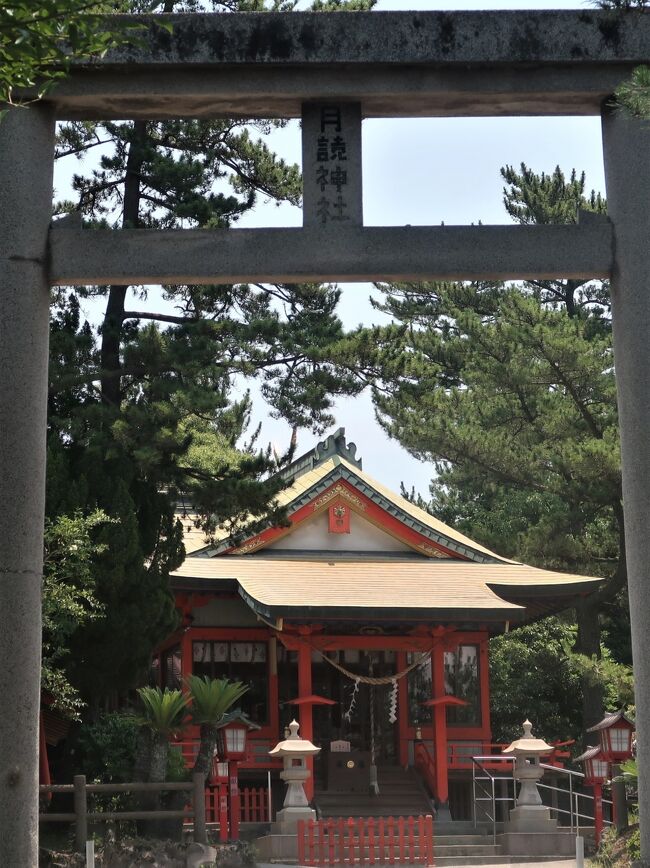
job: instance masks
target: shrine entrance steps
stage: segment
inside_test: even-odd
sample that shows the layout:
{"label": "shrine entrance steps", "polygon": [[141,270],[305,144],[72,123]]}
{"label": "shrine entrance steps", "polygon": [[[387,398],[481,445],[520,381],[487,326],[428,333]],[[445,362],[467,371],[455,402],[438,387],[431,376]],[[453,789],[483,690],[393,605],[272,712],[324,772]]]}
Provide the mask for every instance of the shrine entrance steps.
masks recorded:
{"label": "shrine entrance steps", "polygon": [[413,816],[433,814],[432,805],[418,776],[412,769],[404,769],[398,766],[380,766],[378,770],[379,795],[371,795],[367,792],[316,790],[313,800],[320,818],[338,817],[368,817]]}

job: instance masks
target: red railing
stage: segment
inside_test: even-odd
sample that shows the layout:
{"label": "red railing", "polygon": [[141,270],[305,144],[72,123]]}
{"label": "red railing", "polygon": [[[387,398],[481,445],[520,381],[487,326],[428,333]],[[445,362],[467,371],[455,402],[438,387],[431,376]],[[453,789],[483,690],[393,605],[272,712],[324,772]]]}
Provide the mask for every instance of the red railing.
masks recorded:
{"label": "red railing", "polygon": [[416,864],[426,866],[433,866],[433,819],[431,815],[417,817],[343,818],[315,821],[298,821],[298,864],[310,866],[345,866],[359,864],[372,865],[384,863],[393,864]]}
{"label": "red railing", "polygon": [[[247,741],[245,760],[238,763],[238,767],[244,769],[258,768],[271,769],[277,768],[281,770],[283,766],[281,761],[269,758],[268,753],[274,746],[276,742],[270,739],[251,739]],[[199,739],[191,739],[175,740],[171,742],[172,746],[180,749],[186,766],[192,768],[199,748]]]}

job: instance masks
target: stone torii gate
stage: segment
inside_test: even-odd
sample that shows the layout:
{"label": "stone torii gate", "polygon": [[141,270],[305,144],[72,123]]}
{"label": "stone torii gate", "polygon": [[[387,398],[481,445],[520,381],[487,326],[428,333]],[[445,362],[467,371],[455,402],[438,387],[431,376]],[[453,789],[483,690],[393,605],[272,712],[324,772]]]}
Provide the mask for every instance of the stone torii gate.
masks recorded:
{"label": "stone torii gate", "polygon": [[[650,596],[650,245],[650,128],[608,107],[609,96],[637,64],[650,62],[650,16],[633,12],[484,12],[166,15],[173,31],[157,27],[153,16],[144,42],[92,63],[81,64],[40,103],[27,109],[11,108],[0,124],[0,649],[0,864],[10,866],[36,865],[38,716],[49,294],[50,285],[262,281],[325,281],[552,278],[611,278],[623,466],[623,483],[641,770],[640,795],[643,865],[650,864],[650,634],[645,622]],[[304,228],[165,231],[143,230],[89,231],[71,217],[50,225],[54,119],[104,119],[217,118],[303,118]],[[511,115],[602,115],[609,219],[584,214],[576,226],[363,227],[361,195],[361,120],[368,117],[501,116]]]}

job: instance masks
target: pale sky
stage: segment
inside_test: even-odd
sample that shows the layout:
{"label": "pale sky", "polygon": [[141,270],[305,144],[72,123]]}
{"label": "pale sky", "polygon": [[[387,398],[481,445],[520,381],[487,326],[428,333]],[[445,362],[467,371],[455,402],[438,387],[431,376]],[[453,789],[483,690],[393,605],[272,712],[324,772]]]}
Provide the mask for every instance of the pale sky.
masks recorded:
{"label": "pale sky", "polygon": [[[364,120],[363,129],[364,221],[367,225],[425,225],[511,222],[502,205],[503,185],[498,171],[506,164],[518,166],[523,161],[536,171],[552,172],[557,164],[568,174],[574,168],[586,172],[588,187],[605,192],[599,119],[595,118],[541,118]],[[433,468],[412,458],[399,444],[387,438],[375,420],[370,396],[366,394],[358,398],[342,400],[337,405],[337,424],[345,426],[348,438],[356,442],[366,471],[397,491],[401,482],[426,496]],[[514,0],[379,0],[375,10],[565,9],[588,8],[591,4],[567,0],[536,0],[532,3]],[[345,284],[339,313],[348,327],[380,320],[367,301],[371,288],[366,284]],[[272,207],[249,214],[238,226],[301,225],[301,211],[290,206]],[[297,122],[276,135],[273,146],[288,160],[300,163],[300,140]],[[258,419],[262,420],[265,439],[275,439],[282,447],[288,442],[289,428],[267,418],[260,405]],[[300,432],[299,443],[301,451],[310,448],[315,438],[308,432]]]}
{"label": "pale sky", "polygon": [[[574,168],[586,172],[588,187],[604,193],[600,127],[598,118],[544,118],[365,120],[363,128],[364,222],[368,225],[503,223],[510,222],[502,206],[501,167],[507,164],[518,166],[523,161],[536,172],[551,172],[558,164],[567,175]],[[433,468],[412,458],[396,443],[387,438],[376,423],[368,394],[359,398],[339,401],[336,412],[337,426],[345,426],[348,439],[356,442],[366,471],[397,491],[401,481],[426,495]],[[521,0],[379,0],[376,10],[562,9],[591,8],[593,4],[570,0],[536,0],[530,4]],[[379,320],[368,302],[370,285],[352,284],[344,286],[340,315],[348,327]],[[301,226],[301,210],[287,205],[261,204],[236,225],[241,226]],[[297,121],[273,135],[272,147],[288,161],[300,163],[300,134]],[[262,442],[273,441],[282,449],[287,445],[290,433],[287,426],[269,419],[263,403],[256,402],[256,421],[263,421]],[[64,172],[82,169],[69,163],[57,169],[56,185],[64,192]],[[299,451],[311,448],[316,438],[305,430],[299,434]]]}

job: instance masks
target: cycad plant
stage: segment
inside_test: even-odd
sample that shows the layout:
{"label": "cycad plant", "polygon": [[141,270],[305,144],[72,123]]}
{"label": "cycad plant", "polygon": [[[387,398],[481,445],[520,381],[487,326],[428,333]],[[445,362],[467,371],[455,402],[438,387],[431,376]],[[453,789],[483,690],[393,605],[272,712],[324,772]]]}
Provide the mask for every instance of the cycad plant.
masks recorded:
{"label": "cycad plant", "polygon": [[230,681],[226,678],[212,679],[206,676],[188,676],[187,683],[191,697],[191,721],[200,726],[200,744],[193,771],[199,772],[207,778],[216,743],[218,726],[225,714],[241,697],[249,688],[242,683]]}
{"label": "cycad plant", "polygon": [[142,703],[143,711],[138,717],[138,722],[150,732],[149,782],[161,782],[165,780],[170,738],[178,733],[186,724],[189,697],[180,690],[156,687],[142,687],[137,691]]}

